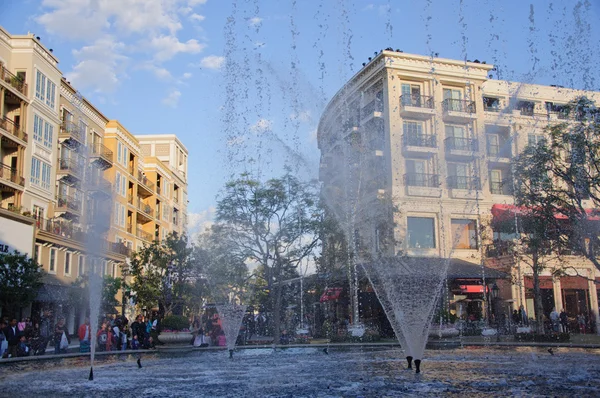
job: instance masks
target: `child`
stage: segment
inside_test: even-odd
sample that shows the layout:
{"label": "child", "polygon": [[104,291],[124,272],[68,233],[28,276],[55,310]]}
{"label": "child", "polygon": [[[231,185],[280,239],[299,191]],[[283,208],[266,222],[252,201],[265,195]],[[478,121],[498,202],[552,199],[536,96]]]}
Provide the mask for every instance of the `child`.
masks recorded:
{"label": "child", "polygon": [[105,322],[103,323],[100,330],[99,330],[97,334],[98,346],[98,351],[106,351],[109,337]]}
{"label": "child", "polygon": [[21,336],[20,339],[17,349],[17,356],[19,357],[28,356],[30,351],[29,345],[27,344],[25,336]]}

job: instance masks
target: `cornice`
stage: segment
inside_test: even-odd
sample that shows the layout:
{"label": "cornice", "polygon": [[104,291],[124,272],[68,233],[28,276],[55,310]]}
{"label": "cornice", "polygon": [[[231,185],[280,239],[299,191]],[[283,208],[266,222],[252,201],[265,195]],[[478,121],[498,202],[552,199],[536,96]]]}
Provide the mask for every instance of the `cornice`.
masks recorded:
{"label": "cornice", "polygon": [[84,101],[81,101],[78,97],[68,90],[61,84],[60,89],[60,93],[71,105],[77,109],[82,110],[84,114],[98,125],[104,129],[106,126],[107,122],[103,121],[95,112],[86,105]]}
{"label": "cornice", "polygon": [[[115,127],[115,129],[116,135],[131,147],[137,152],[138,156],[141,152],[139,145],[131,139],[123,132],[117,127]],[[138,164],[143,164],[141,157],[138,160]]]}

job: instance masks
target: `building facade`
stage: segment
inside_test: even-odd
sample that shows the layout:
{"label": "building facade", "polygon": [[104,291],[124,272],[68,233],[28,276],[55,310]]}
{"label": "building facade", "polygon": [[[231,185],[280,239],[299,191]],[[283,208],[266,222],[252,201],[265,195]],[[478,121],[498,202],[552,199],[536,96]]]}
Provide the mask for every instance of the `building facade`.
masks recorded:
{"label": "building facade", "polygon": [[[600,93],[494,80],[488,76],[494,66],[483,63],[434,58],[391,51],[383,51],[359,71],[333,98],[322,115],[318,130],[318,142],[321,153],[320,178],[323,183],[323,196],[349,236],[353,237],[356,250],[368,257],[404,255],[420,257],[442,257],[462,262],[461,269],[470,262],[479,272],[480,276],[460,275],[449,285],[450,309],[463,316],[470,294],[485,295],[489,288],[481,285],[485,278],[482,266],[502,270],[512,277],[499,282],[504,312],[524,306],[532,317],[531,271],[525,263],[518,264],[499,249],[498,241],[511,239],[489,228],[494,214],[513,205],[511,159],[525,147],[543,138],[545,126],[569,120],[563,106],[581,94],[600,103]],[[574,276],[551,277],[552,265],[544,273],[545,310],[565,308],[570,315],[598,313],[598,293],[593,281],[600,274],[590,263],[575,256],[567,256],[565,260],[587,279]]]}
{"label": "building facade", "polygon": [[[82,321],[88,310],[84,302],[74,301],[74,283],[91,271],[107,276],[118,277],[132,252],[155,240],[162,240],[171,232],[186,233],[187,149],[174,135],[142,136],[148,149],[142,154],[140,141],[117,121],[108,119],[64,78],[58,67],[58,59],[31,34],[20,36],[11,35],[0,27],[0,214],[0,245],[12,249],[17,248],[35,258],[44,270],[44,284],[32,306],[23,309],[23,316],[39,316],[43,308],[65,317],[70,332]],[[32,237],[31,245],[21,240],[30,231]],[[20,230],[12,236],[5,233],[11,228]],[[149,155],[157,145],[156,155]],[[115,308],[115,312],[121,312],[124,308]],[[118,301],[123,298],[120,291]]]}

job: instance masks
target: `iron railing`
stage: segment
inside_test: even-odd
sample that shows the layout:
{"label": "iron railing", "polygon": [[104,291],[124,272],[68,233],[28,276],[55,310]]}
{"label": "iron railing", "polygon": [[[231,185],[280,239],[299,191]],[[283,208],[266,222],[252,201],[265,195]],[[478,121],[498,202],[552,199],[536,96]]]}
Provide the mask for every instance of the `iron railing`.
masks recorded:
{"label": "iron railing", "polygon": [[513,189],[512,184],[508,181],[490,181],[490,190],[492,194],[505,195],[512,195],[513,191]]}
{"label": "iron railing", "polygon": [[63,121],[61,124],[59,137],[64,139],[65,135],[68,138],[73,138],[79,142],[84,144],[84,138],[80,128],[78,125],[70,121]]}
{"label": "iron railing", "polygon": [[476,112],[476,107],[474,101],[467,100],[455,99],[448,98],[442,101],[443,107],[444,112],[452,111],[450,112],[474,113]]}
{"label": "iron railing", "polygon": [[148,190],[153,191],[154,191],[155,187],[154,183],[152,183],[139,169],[137,175],[138,182],[145,186]]}
{"label": "iron railing", "polygon": [[360,113],[362,116],[366,116],[371,115],[375,112],[383,112],[383,103],[380,99],[375,99],[373,100],[363,107]]}
{"label": "iron railing", "polygon": [[456,137],[448,137],[445,141],[447,149],[454,150],[474,151],[478,151],[479,147],[478,144],[478,140],[474,138]]}
{"label": "iron railing", "polygon": [[426,96],[415,94],[410,94],[406,95],[402,95],[400,98],[400,103],[402,107],[408,106],[421,108],[434,109],[434,98],[431,96]]}
{"label": "iron railing", "polygon": [[19,125],[15,123],[11,120],[6,117],[0,118],[0,127],[6,131],[10,134],[26,142],[28,141],[28,135],[23,131]]}
{"label": "iron railing", "polygon": [[405,146],[411,146],[424,147],[437,148],[437,139],[436,135],[418,134],[404,134],[403,139]]}
{"label": "iron railing", "polygon": [[92,146],[92,156],[95,157],[99,157],[105,160],[110,163],[114,162],[113,161],[113,152],[101,143],[97,143],[93,145]]}
{"label": "iron railing", "polygon": [[448,188],[453,189],[472,190],[476,190],[480,189],[480,181],[478,177],[470,176],[448,176],[447,180],[448,184]]}
{"label": "iron railing", "polygon": [[79,176],[81,175],[81,167],[79,163],[75,159],[71,158],[59,158],[58,161],[58,170],[64,172],[68,172],[74,175]]}
{"label": "iron railing", "polygon": [[142,202],[141,198],[138,198],[137,205],[138,210],[139,210],[143,213],[151,217],[154,217],[154,212],[151,206]]}
{"label": "iron railing", "polygon": [[439,187],[439,175],[435,174],[413,173],[408,173],[404,175],[405,186],[426,187],[430,187],[435,188]]}
{"label": "iron railing", "polygon": [[510,142],[506,142],[503,144],[493,144],[488,142],[487,149],[488,155],[491,156],[505,158],[511,158],[512,156],[512,152],[510,146]]}
{"label": "iron railing", "polygon": [[136,230],[136,236],[141,239],[146,241],[150,242],[154,239],[153,238],[152,234],[149,233],[142,230],[139,226]]}
{"label": "iron railing", "polygon": [[23,177],[19,175],[18,170],[10,167],[0,162],[0,178],[14,183],[22,186],[26,185]]}
{"label": "iron railing", "polygon": [[61,220],[51,219],[45,219],[41,217],[36,217],[36,226],[39,230],[43,231],[65,238],[75,240],[79,242],[85,242],[86,235],[82,228],[77,226],[72,223]]}
{"label": "iron railing", "polygon": [[64,194],[58,194],[57,197],[57,204],[58,210],[63,209],[67,209],[65,210],[70,211],[79,212],[81,209],[81,201],[72,196]]}
{"label": "iron railing", "polygon": [[21,78],[15,75],[8,71],[5,66],[0,66],[0,78],[9,84],[23,95],[27,96],[27,90],[28,86]]}

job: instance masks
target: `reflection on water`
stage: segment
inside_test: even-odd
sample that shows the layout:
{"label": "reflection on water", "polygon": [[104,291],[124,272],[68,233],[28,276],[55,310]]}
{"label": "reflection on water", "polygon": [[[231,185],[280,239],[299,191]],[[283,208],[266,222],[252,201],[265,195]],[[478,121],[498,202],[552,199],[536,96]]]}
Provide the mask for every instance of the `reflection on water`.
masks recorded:
{"label": "reflection on water", "polygon": [[155,355],[143,359],[144,368],[138,369],[133,355],[97,364],[94,382],[87,381],[87,362],[79,359],[60,360],[40,373],[31,363],[2,368],[0,379],[4,396],[41,395],[56,393],[64,393],[87,396],[141,395],[147,396],[244,396],[278,397],[283,396],[306,397],[328,397],[453,395],[470,397],[552,395],[599,396],[600,350],[555,349],[555,355],[550,355],[545,348],[480,348],[440,351],[427,351],[422,374],[418,375],[406,369],[402,350],[385,348],[369,349],[359,347],[340,349],[332,347],[328,356],[316,348],[295,348],[279,350],[262,349],[240,350],[232,361],[225,351],[197,351],[178,357]]}

